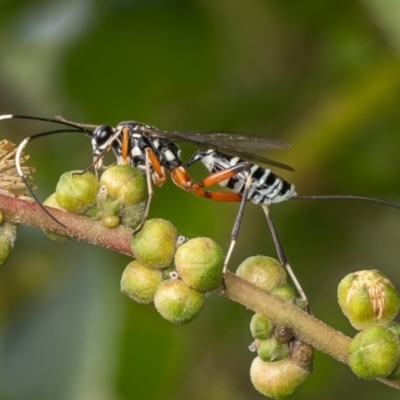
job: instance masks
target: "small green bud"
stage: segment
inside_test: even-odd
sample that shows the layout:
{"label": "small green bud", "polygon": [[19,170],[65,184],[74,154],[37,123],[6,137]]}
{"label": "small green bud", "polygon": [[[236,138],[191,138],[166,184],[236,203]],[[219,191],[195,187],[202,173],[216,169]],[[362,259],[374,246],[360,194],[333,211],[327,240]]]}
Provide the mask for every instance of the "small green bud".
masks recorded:
{"label": "small green bud", "polygon": [[307,305],[307,304],[304,299],[298,298],[296,297],[294,300],[294,305],[300,309],[308,312]]}
{"label": "small green bud", "polygon": [[79,171],[71,171],[63,174],[60,178],[56,187],[56,200],[61,208],[69,212],[77,214],[84,214],[96,205],[97,195],[99,188],[99,184],[95,175],[89,172],[83,174]]}
{"label": "small green bud", "polygon": [[257,353],[260,358],[264,361],[271,361],[269,362],[281,360],[285,358],[289,355],[289,346],[286,344],[282,344],[273,336],[272,336],[264,340],[260,340],[258,344]]}
{"label": "small green bud", "polygon": [[254,256],[248,258],[241,263],[237,269],[236,274],[240,277],[258,286],[264,290],[270,291],[279,285],[286,283],[286,271],[278,261],[272,258],[264,256]]}
{"label": "small green bud", "polygon": [[144,176],[137,168],[121,165],[114,165],[105,170],[100,179],[100,185],[104,185],[107,189],[108,196],[109,196],[115,199],[120,199],[124,205],[128,205],[137,204],[144,201],[146,196],[147,190]]}
{"label": "small green bud", "polygon": [[6,262],[10,255],[14,246],[15,241],[17,236],[18,224],[8,221],[4,221],[0,226],[0,267]]}
{"label": "small green bud", "polygon": [[272,323],[270,319],[260,314],[254,314],[251,320],[250,325],[250,330],[253,338],[258,339],[266,339],[271,335],[273,327]]}
{"label": "small green bud", "polygon": [[177,232],[175,227],[168,221],[160,219],[152,219],[147,221],[146,221],[141,231],[134,236],[131,241],[131,248],[134,256],[149,268],[165,268],[171,264],[176,250]]}
{"label": "small green bud", "polygon": [[218,287],[221,282],[224,257],[221,247],[212,240],[208,238],[194,238],[179,246],[175,254],[175,266],[182,280],[191,287],[204,292],[210,291]]}
{"label": "small green bud", "polygon": [[204,304],[204,298],[201,292],[191,288],[179,279],[170,279],[172,280],[165,281],[157,288],[154,299],[155,307],[162,317],[174,323],[183,324],[190,322],[201,312]]}
{"label": "small green bud", "polygon": [[349,320],[353,327],[360,330],[375,324],[384,324],[394,319],[398,312],[400,304],[399,294],[389,280],[378,271],[374,270],[365,270],[349,274],[341,281],[338,287],[338,298],[339,304],[343,312]]}
{"label": "small green bud", "polygon": [[120,217],[117,215],[106,215],[102,217],[102,222],[105,227],[112,229],[112,228],[116,228],[120,223]]}
{"label": "small green bud", "polygon": [[[71,238],[67,236],[56,233],[48,230],[44,230],[44,232],[49,239],[60,242],[64,242],[70,240]],[[57,194],[53,193],[43,202],[43,205],[62,210],[56,199],[56,195]]]}
{"label": "small green bud", "polygon": [[399,342],[396,334],[382,326],[376,325],[367,328],[356,335],[351,342],[349,349],[349,364],[354,373],[360,377],[366,379],[373,379],[379,377],[386,377],[391,374],[399,360],[400,355]]}
{"label": "small green bud", "polygon": [[306,371],[293,362],[290,358],[286,358],[279,361],[271,362],[265,362],[258,357],[253,360],[250,371],[250,375],[252,383],[257,391],[266,396],[273,399],[282,400],[287,399],[300,389],[309,375],[309,372]]}
{"label": "small green bud", "polygon": [[163,280],[161,271],[148,268],[138,261],[134,260],[127,265],[122,275],[121,282],[121,291],[126,294],[132,299],[139,303],[149,303],[153,301],[156,290]]}
{"label": "small green bud", "polygon": [[288,283],[284,283],[277,286],[273,289],[272,289],[270,293],[274,295],[287,302],[294,302],[295,298],[295,293],[293,287]]}

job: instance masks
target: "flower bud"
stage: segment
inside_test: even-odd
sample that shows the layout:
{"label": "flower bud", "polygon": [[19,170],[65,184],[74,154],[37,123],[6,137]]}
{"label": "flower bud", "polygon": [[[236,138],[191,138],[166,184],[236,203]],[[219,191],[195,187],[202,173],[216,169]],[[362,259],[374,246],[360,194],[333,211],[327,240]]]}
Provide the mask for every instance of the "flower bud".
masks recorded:
{"label": "flower bud", "polygon": [[195,289],[205,292],[210,291],[218,287],[221,282],[224,257],[223,251],[219,245],[209,238],[196,238],[190,240],[178,247],[174,260],[176,268],[181,278],[186,284]]}
{"label": "flower bud", "polygon": [[258,286],[264,290],[270,291],[279,285],[286,283],[286,271],[278,261],[272,258],[264,256],[254,256],[248,258],[241,263],[237,269],[236,274],[240,277]]}
{"label": "flower bud", "polygon": [[123,273],[121,279],[121,291],[126,294],[132,299],[139,303],[149,303],[153,301],[156,290],[163,280],[162,273],[160,270],[152,269],[146,267],[138,261],[134,260],[128,264]]}
{"label": "flower bud", "polygon": [[357,334],[351,342],[349,349],[349,364],[354,373],[360,377],[366,379],[373,379],[379,377],[386,377],[391,374],[399,360],[400,355],[399,342],[397,335],[383,326],[375,325],[367,328]]}
{"label": "flower bud", "polygon": [[281,344],[274,335],[264,340],[260,340],[258,344],[257,353],[260,358],[264,361],[271,361],[269,362],[281,360],[285,358],[289,355],[289,346],[286,344]]}
{"label": "flower bud", "polygon": [[176,228],[168,221],[160,219],[153,219],[146,221],[142,229],[131,239],[131,248],[135,258],[139,260],[149,268],[163,268],[169,266],[173,259],[176,248],[177,234]]}
{"label": "flower bud", "polygon": [[253,338],[258,339],[266,339],[271,335],[273,327],[272,323],[270,319],[260,314],[254,314],[251,320],[250,325],[250,330]]}
{"label": "flower bud", "polygon": [[59,180],[56,187],[56,200],[61,208],[69,212],[77,214],[84,214],[96,205],[97,195],[99,188],[99,184],[95,175],[89,172],[82,173],[79,171],[70,171],[72,172],[67,172],[62,175]]}
{"label": "flower bud", "polygon": [[349,274],[341,281],[338,287],[338,301],[343,313],[346,315],[353,327],[360,330],[375,324],[384,324],[394,319],[398,312],[400,304],[399,294],[388,279],[382,275],[379,271],[373,270],[365,270]]}
{"label": "flower bud", "polygon": [[105,227],[110,229],[115,228],[120,225],[120,217],[117,215],[106,215],[102,217],[102,222]]}
{"label": "flower bud", "polygon": [[183,324],[190,322],[201,312],[204,304],[204,298],[200,291],[191,288],[179,279],[173,279],[171,280],[165,281],[157,288],[154,299],[155,307],[162,317],[174,323]]}
{"label": "flower bud", "polygon": [[286,358],[279,361],[271,362],[262,361],[260,357],[256,357],[251,365],[250,374],[251,380],[255,388],[262,394],[270,398],[279,400],[286,399],[292,396],[295,392],[299,390],[309,375],[307,371],[295,364],[290,358]]}

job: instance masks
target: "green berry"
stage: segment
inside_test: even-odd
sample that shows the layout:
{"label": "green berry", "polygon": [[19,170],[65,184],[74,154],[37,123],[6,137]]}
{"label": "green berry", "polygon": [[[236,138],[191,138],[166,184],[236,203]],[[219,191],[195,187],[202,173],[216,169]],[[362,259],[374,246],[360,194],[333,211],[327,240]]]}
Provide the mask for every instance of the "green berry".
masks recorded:
{"label": "green berry", "polygon": [[258,339],[266,339],[271,335],[273,327],[272,323],[270,319],[260,314],[254,314],[251,320],[250,325],[250,330],[253,337],[253,338]]}
{"label": "green berry", "polygon": [[96,205],[97,195],[99,188],[99,184],[95,175],[89,172],[83,174],[79,171],[72,171],[63,174],[59,180],[56,189],[56,200],[60,207],[69,212],[77,214],[84,214]]}
{"label": "green berry", "polygon": [[[385,325],[385,328],[389,330],[394,333],[397,337],[400,344],[400,323],[396,321],[392,321]],[[400,359],[391,373],[387,378],[387,379],[391,380],[395,380],[400,379]]]}
{"label": "green berry", "polygon": [[7,221],[3,221],[3,222],[0,226],[0,267],[6,262],[10,255],[14,246],[15,241],[17,236],[18,224],[11,222]]}
{"label": "green berry", "polygon": [[[60,242],[64,242],[70,240],[71,238],[67,236],[56,233],[48,230],[44,230],[44,232],[49,239]],[[56,195],[57,194],[53,193],[43,202],[43,205],[62,210],[56,199]]]}
{"label": "green berry", "polygon": [[295,293],[293,287],[288,283],[284,283],[277,286],[273,289],[271,290],[271,294],[272,294],[287,302],[293,302],[295,299]]}
{"label": "green berry", "polygon": [[309,373],[300,367],[288,357],[279,361],[271,362],[266,362],[257,357],[254,360],[251,366],[250,375],[252,383],[256,389],[262,394],[270,398],[280,400],[287,399],[300,389],[309,375]]}
{"label": "green berry", "polygon": [[356,329],[363,329],[375,324],[384,324],[394,319],[398,312],[400,304],[400,298],[398,293],[389,280],[378,271],[374,270],[365,270],[349,274],[341,281],[338,287],[338,300],[342,311]]}
{"label": "green berry", "polygon": [[272,258],[264,256],[254,256],[248,258],[240,264],[235,273],[240,277],[258,286],[264,290],[270,291],[279,285],[286,283],[287,278],[285,269],[282,266],[278,261]]}
{"label": "green berry", "polygon": [[165,268],[171,264],[176,250],[177,232],[175,227],[168,221],[160,219],[152,219],[147,221],[146,221],[141,231],[134,236],[131,241],[131,248],[134,256],[149,268]]}
{"label": "green berry", "polygon": [[104,226],[111,229],[112,228],[116,228],[120,223],[120,217],[117,215],[106,215],[102,217],[102,222]]}
{"label": "green berry", "polygon": [[212,240],[208,238],[196,238],[190,240],[178,247],[175,256],[175,266],[182,280],[191,287],[204,292],[210,291],[216,288],[220,285],[222,277],[222,271],[224,259],[224,255],[221,247]]}
{"label": "green berry", "polygon": [[124,205],[128,205],[137,204],[144,201],[146,196],[147,190],[144,176],[137,168],[121,165],[114,165],[105,170],[100,179],[100,185],[107,187],[107,195],[115,199],[120,199]]}
{"label": "green berry", "polygon": [[390,330],[378,325],[374,325],[367,328],[357,334],[351,342],[349,349],[349,364],[354,373],[360,377],[366,379],[373,379],[379,377],[387,377],[393,372],[399,360],[400,353],[398,336]]}
{"label": "green berry", "polygon": [[148,268],[138,261],[134,260],[128,264],[123,273],[121,279],[121,291],[137,302],[140,303],[149,303],[153,301],[156,290],[163,280],[162,273],[160,270],[152,269]]}
{"label": "green berry", "polygon": [[193,320],[202,310],[204,303],[204,298],[200,291],[191,288],[179,279],[170,279],[172,280],[165,281],[157,288],[154,299],[155,307],[162,317],[176,324],[184,324]]}

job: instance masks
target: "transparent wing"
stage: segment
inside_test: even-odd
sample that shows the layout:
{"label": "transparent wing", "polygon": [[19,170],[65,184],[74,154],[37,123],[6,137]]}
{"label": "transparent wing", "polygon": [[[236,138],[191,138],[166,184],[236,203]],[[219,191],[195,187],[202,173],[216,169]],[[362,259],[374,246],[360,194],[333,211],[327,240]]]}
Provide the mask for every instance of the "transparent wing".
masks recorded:
{"label": "transparent wing", "polygon": [[218,151],[231,155],[236,156],[248,161],[263,165],[272,166],[290,171],[294,170],[292,167],[265,157],[260,154],[255,154],[267,149],[282,149],[289,148],[290,145],[282,141],[270,139],[259,136],[241,133],[223,132],[174,132],[160,131],[152,127],[145,127],[146,134],[164,137],[172,140],[193,143],[202,148],[213,148]]}

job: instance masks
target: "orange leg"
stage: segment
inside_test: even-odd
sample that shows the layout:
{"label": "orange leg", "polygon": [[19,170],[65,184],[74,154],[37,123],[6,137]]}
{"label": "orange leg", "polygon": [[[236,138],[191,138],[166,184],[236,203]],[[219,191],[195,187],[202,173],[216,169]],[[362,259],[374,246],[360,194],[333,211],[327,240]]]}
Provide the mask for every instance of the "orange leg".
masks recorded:
{"label": "orange leg", "polygon": [[228,169],[216,172],[208,176],[202,181],[198,183],[194,183],[186,170],[182,166],[172,171],[171,173],[174,183],[183,189],[190,191],[197,196],[211,199],[215,201],[232,202],[241,202],[243,196],[239,193],[217,191],[211,192],[204,190],[204,188],[213,186],[233,177],[239,173],[245,170],[249,167],[249,163],[240,163]]}

